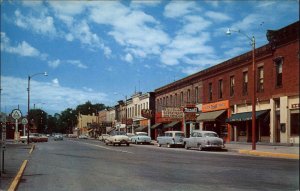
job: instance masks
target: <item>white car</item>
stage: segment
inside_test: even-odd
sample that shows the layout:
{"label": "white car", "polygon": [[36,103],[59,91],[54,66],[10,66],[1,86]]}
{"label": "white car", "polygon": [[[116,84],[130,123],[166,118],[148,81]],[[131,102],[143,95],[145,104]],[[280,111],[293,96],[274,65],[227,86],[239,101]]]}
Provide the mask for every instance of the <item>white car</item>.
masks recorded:
{"label": "white car", "polygon": [[161,147],[163,145],[167,145],[168,149],[169,148],[173,146],[183,146],[183,142],[184,134],[182,131],[166,131],[164,135],[163,136],[159,136],[157,137],[157,141],[158,147]]}
{"label": "white car", "polygon": [[117,145],[126,144],[128,147],[130,144],[129,137],[127,136],[125,132],[121,131],[112,131],[108,137],[106,139],[106,145],[110,145],[109,144],[114,146]]}
{"label": "white car", "polygon": [[149,137],[147,133],[143,132],[136,132],[136,134],[131,137],[131,142],[137,144],[141,143],[142,144],[149,144],[151,143],[151,139],[150,135]]}
{"label": "white car", "polygon": [[81,139],[88,139],[88,136],[83,134],[81,136],[80,134],[78,138]]}
{"label": "white car", "polygon": [[223,139],[219,138],[217,133],[212,131],[204,131],[194,130],[190,137],[189,138],[185,138],[183,139],[184,145],[186,149],[193,148],[198,148],[198,150],[202,150],[207,148],[214,149],[221,149],[225,147]]}
{"label": "white car", "polygon": [[109,135],[110,134],[103,134],[97,138],[100,139],[98,140],[105,142],[107,138]]}

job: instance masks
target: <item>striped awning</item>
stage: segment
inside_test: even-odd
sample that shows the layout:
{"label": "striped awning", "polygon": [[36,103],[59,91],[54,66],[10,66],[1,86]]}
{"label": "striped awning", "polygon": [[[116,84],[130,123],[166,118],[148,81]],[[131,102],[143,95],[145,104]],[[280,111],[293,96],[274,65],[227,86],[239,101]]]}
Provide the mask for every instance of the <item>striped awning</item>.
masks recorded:
{"label": "striped awning", "polygon": [[[252,112],[243,112],[245,113],[241,113],[233,114],[230,118],[226,119],[227,124],[228,123],[239,122],[244,121],[248,121],[252,120]],[[256,111],[256,119],[258,119],[262,116],[270,111],[271,110],[262,110],[260,111]]]}
{"label": "striped awning", "polygon": [[220,111],[206,112],[202,113],[197,117],[197,121],[215,121],[216,119],[217,118],[225,112],[227,110],[218,110]]}

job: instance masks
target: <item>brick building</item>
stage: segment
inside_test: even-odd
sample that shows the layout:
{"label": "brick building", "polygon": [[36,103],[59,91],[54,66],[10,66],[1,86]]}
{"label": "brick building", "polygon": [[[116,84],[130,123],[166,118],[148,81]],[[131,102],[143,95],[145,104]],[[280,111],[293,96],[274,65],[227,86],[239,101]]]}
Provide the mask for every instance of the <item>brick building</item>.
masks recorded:
{"label": "brick building", "polygon": [[[278,30],[274,31],[268,31],[267,36],[269,43],[259,48],[255,49],[255,55],[256,79],[252,79],[252,52],[248,52],[219,64],[162,87],[155,90],[156,113],[155,124],[152,128],[157,134],[168,129],[179,129],[185,132],[186,136],[189,136],[190,132],[195,129],[215,130],[222,137],[228,141],[251,142],[251,120],[253,84],[256,83],[256,114],[257,118],[256,127],[256,139],[260,142],[283,143],[299,143],[299,22],[297,22]],[[186,113],[180,113],[185,107],[197,107],[200,111],[196,120],[186,121]]]}

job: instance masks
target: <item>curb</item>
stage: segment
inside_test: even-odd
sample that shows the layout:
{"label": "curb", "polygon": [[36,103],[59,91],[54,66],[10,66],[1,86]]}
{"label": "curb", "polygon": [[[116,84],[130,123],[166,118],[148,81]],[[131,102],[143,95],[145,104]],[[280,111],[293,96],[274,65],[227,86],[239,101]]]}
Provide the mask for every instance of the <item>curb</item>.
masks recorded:
{"label": "curb", "polygon": [[29,154],[33,154],[32,153],[35,148],[35,144],[33,144],[29,152]]}
{"label": "curb", "polygon": [[19,184],[21,178],[23,174],[27,164],[28,160],[24,160],[18,173],[14,179],[8,190],[9,191],[15,191],[17,188]]}
{"label": "curb", "polygon": [[238,153],[243,154],[253,155],[257,156],[268,157],[280,158],[291,159],[298,159],[299,161],[299,155],[295,154],[279,153],[266,152],[253,150],[238,150]]}

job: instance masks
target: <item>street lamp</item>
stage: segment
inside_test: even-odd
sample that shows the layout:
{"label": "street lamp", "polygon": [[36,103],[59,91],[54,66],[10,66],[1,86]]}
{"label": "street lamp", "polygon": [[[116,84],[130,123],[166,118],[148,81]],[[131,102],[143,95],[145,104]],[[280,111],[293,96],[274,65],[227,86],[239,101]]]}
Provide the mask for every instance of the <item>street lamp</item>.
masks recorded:
{"label": "street lamp", "polygon": [[256,79],[255,81],[256,77],[255,58],[255,38],[253,35],[252,38],[247,35],[240,30],[235,31],[228,28],[227,32],[226,33],[227,35],[231,35],[231,32],[237,32],[245,36],[251,41],[252,49],[252,70],[253,86],[252,103],[252,150],[256,150],[256,128],[255,130],[256,124]]}
{"label": "street lamp", "polygon": [[[41,75],[48,76],[47,72],[43,72],[45,73],[37,73],[32,75],[28,75],[28,89],[27,87],[28,95],[28,111],[27,116],[28,122],[30,121],[29,117],[30,105],[30,82],[31,78],[37,75]],[[26,125],[28,125],[27,128],[27,144],[29,144],[29,123]]]}

